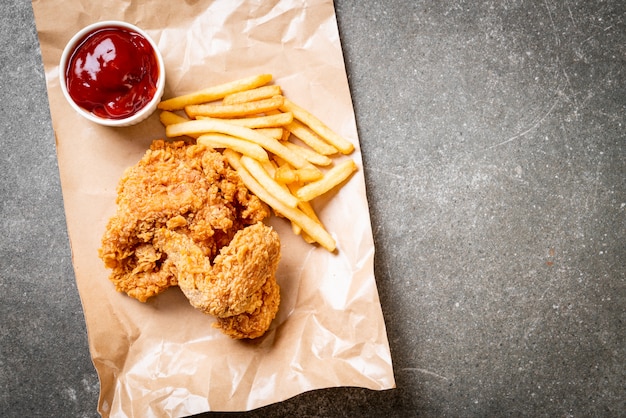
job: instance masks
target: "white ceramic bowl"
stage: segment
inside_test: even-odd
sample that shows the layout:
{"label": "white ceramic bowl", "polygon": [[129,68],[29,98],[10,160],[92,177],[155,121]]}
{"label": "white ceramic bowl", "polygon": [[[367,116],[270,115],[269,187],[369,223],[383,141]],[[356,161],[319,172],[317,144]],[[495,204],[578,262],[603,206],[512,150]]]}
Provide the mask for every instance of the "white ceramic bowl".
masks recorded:
{"label": "white ceramic bowl", "polygon": [[[164,92],[165,82],[165,70],[163,58],[156,44],[146,32],[131,24],[121,21],[102,21],[87,26],[74,35],[65,47],[61,57],[59,71],[59,79],[61,88],[65,97],[69,103],[80,115],[93,122],[102,125],[114,127],[121,127],[134,125],[146,119],[156,110]],[[128,117],[120,119],[109,119],[98,116],[75,103],[68,92],[66,78],[66,68],[76,47],[91,32],[108,27],[123,28],[140,34],[148,41],[154,50],[159,68],[159,75],[157,81],[157,88],[154,96],[149,103],[140,110]]]}

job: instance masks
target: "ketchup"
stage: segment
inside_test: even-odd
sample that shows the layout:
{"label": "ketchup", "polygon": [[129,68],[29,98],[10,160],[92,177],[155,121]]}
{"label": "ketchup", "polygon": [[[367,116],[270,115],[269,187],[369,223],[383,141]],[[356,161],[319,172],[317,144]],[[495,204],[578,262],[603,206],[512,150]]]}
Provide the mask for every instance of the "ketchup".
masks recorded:
{"label": "ketchup", "polygon": [[66,71],[67,89],[71,97],[78,105],[100,117],[110,119],[119,119],[131,116],[148,104],[155,95],[159,70],[155,52],[147,39],[138,33],[119,27],[99,29],[89,34],[78,44],[71,57]]}

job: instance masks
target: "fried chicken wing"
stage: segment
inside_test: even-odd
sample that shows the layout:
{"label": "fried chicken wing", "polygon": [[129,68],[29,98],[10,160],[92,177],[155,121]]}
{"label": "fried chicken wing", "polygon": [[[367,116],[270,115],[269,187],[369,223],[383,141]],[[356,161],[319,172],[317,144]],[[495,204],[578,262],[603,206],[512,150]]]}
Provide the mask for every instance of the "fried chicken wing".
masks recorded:
{"label": "fried chicken wing", "polygon": [[222,318],[256,311],[263,303],[263,293],[261,289],[268,280],[274,277],[280,257],[280,243],[277,232],[260,222],[252,226],[249,226],[237,232],[228,246],[223,247],[212,263],[199,246],[187,235],[164,228],[156,232],[154,242],[156,247],[167,255],[167,260],[172,262],[176,268],[178,285],[194,307],[206,313]]}
{"label": "fried chicken wing", "polygon": [[252,313],[244,313],[230,317],[218,318],[217,322],[215,326],[220,329],[226,334],[237,339],[247,338],[251,339],[259,337],[263,335],[269,327],[276,315],[280,304],[280,288],[276,281],[274,275],[265,282],[260,291],[261,295],[258,296],[262,302]]}
{"label": "fried chicken wing", "polygon": [[155,235],[155,245],[167,255],[167,260],[172,262],[176,268],[178,285],[194,307],[218,318],[217,327],[232,338],[257,338],[265,333],[277,313],[280,301],[280,289],[274,277],[280,257],[280,243],[278,235],[273,229],[260,222],[238,231],[229,245],[223,248],[212,264],[197,245],[186,235],[166,229],[158,230]]}

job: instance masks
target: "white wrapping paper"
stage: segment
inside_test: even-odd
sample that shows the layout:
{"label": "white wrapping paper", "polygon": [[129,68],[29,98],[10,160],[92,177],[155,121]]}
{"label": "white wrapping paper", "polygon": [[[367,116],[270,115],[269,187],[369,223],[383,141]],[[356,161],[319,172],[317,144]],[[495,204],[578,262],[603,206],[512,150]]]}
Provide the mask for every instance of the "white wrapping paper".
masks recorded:
{"label": "white wrapping paper", "polygon": [[[91,355],[102,385],[98,409],[102,416],[183,416],[211,410],[229,411],[248,410],[286,399],[309,390],[340,386],[356,386],[379,390],[395,387],[390,353],[373,270],[374,249],[357,132],[333,4],[326,0],[300,1],[141,1],[33,0],[33,6],[44,63],[67,220],[77,284],[85,313]],[[213,319],[192,308],[177,287],[143,303],[116,292],[97,253],[106,223],[115,211],[115,189],[124,170],[139,160],[153,139],[165,137],[157,113],[136,127],[107,129],[82,119],[64,100],[58,82],[58,62],[66,42],[81,28],[99,20],[122,20],[140,26],[155,40],[164,57],[167,76],[165,98],[259,73],[271,73],[287,97],[305,107],[356,146],[352,156],[360,169],[341,190],[314,201],[314,208],[339,245],[335,254],[303,242],[283,219],[271,218],[269,222],[279,233],[282,244],[282,257],[276,277],[281,288],[281,307],[267,335],[252,341],[234,341],[211,326]]]}

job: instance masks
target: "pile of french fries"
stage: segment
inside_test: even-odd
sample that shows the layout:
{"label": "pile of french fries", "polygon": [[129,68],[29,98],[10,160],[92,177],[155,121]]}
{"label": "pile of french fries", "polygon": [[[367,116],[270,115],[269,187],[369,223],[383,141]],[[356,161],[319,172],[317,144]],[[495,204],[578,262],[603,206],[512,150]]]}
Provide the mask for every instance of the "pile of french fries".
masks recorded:
{"label": "pile of french fries", "polygon": [[310,202],[345,182],[358,169],[353,159],[344,157],[354,151],[354,145],[333,131],[316,117],[284,96],[279,85],[271,84],[272,74],[262,74],[207,88],[193,93],[164,100],[159,105],[161,121],[166,128],[166,137],[188,136],[196,139],[197,143],[221,150],[228,162],[237,172],[248,189],[273,209],[276,215],[289,219],[294,233],[299,234],[309,243],[317,243],[332,253],[336,248],[336,242],[322,224]]}

